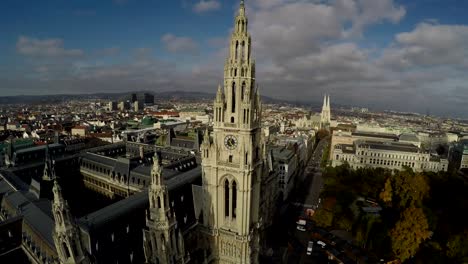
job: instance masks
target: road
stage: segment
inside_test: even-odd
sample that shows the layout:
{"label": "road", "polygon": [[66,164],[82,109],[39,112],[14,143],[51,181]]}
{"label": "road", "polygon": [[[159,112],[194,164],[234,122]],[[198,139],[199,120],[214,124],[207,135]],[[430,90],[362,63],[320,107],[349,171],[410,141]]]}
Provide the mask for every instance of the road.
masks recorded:
{"label": "road", "polygon": [[[313,208],[317,206],[320,193],[323,186],[323,180],[320,166],[325,149],[329,143],[327,137],[318,143],[307,164],[302,175],[299,178],[294,190],[290,195],[280,211],[280,213],[267,235],[270,247],[275,251],[289,246],[293,248],[293,252],[288,253],[288,263],[328,263],[323,251],[314,248],[312,256],[307,256],[306,253],[307,244],[310,239],[310,233],[300,231],[296,229],[296,222],[300,213],[305,208]],[[281,256],[275,255],[276,258],[261,262],[263,263],[280,263]]]}
{"label": "road", "polygon": [[[304,183],[310,182],[307,192],[305,193],[304,202],[302,202],[306,205],[312,205],[315,210],[319,205],[319,199],[321,191],[324,183],[320,166],[325,149],[327,148],[329,143],[327,139],[324,139],[319,142],[307,166],[305,172],[310,172],[304,176],[310,179],[305,179]],[[314,247],[313,254],[314,255],[310,256],[306,255],[306,250],[307,244],[310,239],[310,235],[309,232],[304,232],[297,230],[296,231],[295,237],[305,246],[300,257],[299,263],[327,263],[328,261],[324,253],[320,251],[317,247]]]}

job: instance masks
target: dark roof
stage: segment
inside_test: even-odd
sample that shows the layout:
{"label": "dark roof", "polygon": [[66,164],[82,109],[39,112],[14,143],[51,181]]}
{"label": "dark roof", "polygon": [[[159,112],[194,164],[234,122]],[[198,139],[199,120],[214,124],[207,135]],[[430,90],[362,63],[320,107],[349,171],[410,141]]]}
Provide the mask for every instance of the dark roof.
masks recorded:
{"label": "dark roof", "polygon": [[28,197],[32,195],[28,192],[18,191],[3,197],[5,201],[12,207],[16,209],[18,215],[22,215],[25,222],[41,237],[53,248],[55,244],[52,237],[52,233],[54,228],[54,220],[46,213],[40,208],[31,201],[35,197]]}
{"label": "dark roof", "polygon": [[[30,152],[35,151],[46,149],[46,145],[39,145],[41,146],[36,146],[28,148],[27,148],[16,150],[16,153],[26,153]],[[54,144],[49,144],[49,148],[56,148],[61,147],[64,145],[57,143],[52,143]]]}
{"label": "dark roof", "polygon": [[132,211],[137,208],[144,208],[148,206],[148,191],[147,190],[135,194],[125,199],[119,201],[101,209],[83,217],[79,219],[80,224],[82,224],[86,229],[90,229],[97,228],[115,219],[117,219],[122,215],[126,214]]}
{"label": "dark roof", "polygon": [[112,158],[97,154],[89,152],[85,154],[84,154],[83,158],[94,162],[108,166],[114,167],[116,162],[116,160]]}
{"label": "dark roof", "polygon": [[20,190],[27,191],[29,188],[30,187],[17,176],[13,173],[9,171],[0,171],[0,178],[4,178],[10,184],[15,188],[18,190]]}
{"label": "dark roof", "polygon": [[418,147],[411,144],[398,143],[394,142],[384,142],[366,141],[362,141],[357,144],[361,147],[367,147],[371,149],[383,150],[394,151],[407,152],[416,153],[420,150],[419,149]]}
{"label": "dark roof", "polygon": [[[79,221],[86,229],[95,228],[104,225],[109,222],[119,218],[119,216],[130,213],[137,208],[147,208],[149,203],[148,198],[148,189],[143,190],[145,191],[133,195],[90,214],[79,219]],[[201,176],[201,166],[196,168],[179,174],[166,181],[169,191],[176,189],[183,185],[191,183]]]}
{"label": "dark roof", "polygon": [[383,138],[388,139],[392,139],[396,141],[398,140],[398,137],[396,135],[384,133],[368,132],[359,131],[357,132],[352,132],[352,135],[355,136],[368,137]]}

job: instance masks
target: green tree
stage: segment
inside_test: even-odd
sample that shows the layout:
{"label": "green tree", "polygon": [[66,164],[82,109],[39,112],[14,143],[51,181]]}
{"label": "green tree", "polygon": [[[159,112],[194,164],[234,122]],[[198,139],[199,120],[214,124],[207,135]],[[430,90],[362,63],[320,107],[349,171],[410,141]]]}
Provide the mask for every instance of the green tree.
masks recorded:
{"label": "green tree", "polygon": [[430,237],[431,234],[425,214],[421,208],[411,207],[404,210],[399,221],[397,222],[395,226],[390,232],[393,253],[401,260],[404,261],[408,259],[416,254],[422,242]]}
{"label": "green tree", "polygon": [[425,175],[422,173],[414,173],[411,169],[407,168],[406,170],[397,172],[393,179],[393,189],[394,195],[398,196],[398,205],[402,208],[404,208],[421,205],[423,200],[429,192],[430,188]]}
{"label": "green tree", "polygon": [[465,230],[465,231],[459,234],[450,237],[447,243],[447,250],[446,252],[447,256],[454,260],[458,262],[467,262],[468,260],[468,230]]}
{"label": "green tree", "polygon": [[314,219],[317,225],[322,227],[326,228],[331,226],[333,222],[333,213],[328,210],[326,210],[322,208],[317,210],[314,215]]}

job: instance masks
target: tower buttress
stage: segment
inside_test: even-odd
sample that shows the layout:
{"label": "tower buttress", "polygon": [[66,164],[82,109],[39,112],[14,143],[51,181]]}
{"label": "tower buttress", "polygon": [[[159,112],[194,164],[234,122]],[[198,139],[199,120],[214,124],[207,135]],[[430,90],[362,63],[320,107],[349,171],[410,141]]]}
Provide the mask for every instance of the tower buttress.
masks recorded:
{"label": "tower buttress", "polygon": [[171,209],[169,203],[169,196],[167,187],[163,176],[161,163],[157,152],[155,152],[151,174],[151,182],[148,193],[150,205],[149,210],[149,215],[147,212],[146,225],[147,229],[144,230],[144,250],[146,263],[167,263],[180,264],[189,262],[189,258],[185,256],[185,250],[183,238],[181,230],[177,228],[177,223],[175,214]]}
{"label": "tower buttress", "polygon": [[62,191],[56,179],[54,181],[53,193],[54,197],[52,209],[55,222],[55,228],[53,233],[53,237],[59,258],[61,264],[86,264],[91,263],[88,257],[88,254],[83,245],[81,240],[79,227],[77,226],[73,217],[70,212],[68,204],[62,195]]}

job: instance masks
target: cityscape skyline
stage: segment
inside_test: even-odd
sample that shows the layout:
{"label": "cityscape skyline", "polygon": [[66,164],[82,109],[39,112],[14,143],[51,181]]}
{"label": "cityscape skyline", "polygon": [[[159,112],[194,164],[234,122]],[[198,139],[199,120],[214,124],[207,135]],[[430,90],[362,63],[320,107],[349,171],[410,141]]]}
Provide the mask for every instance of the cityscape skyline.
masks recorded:
{"label": "cityscape skyline", "polygon": [[[394,1],[390,0],[368,1],[271,1],[251,0],[246,2],[251,19],[249,26],[255,36],[253,50],[259,63],[258,78],[262,95],[291,100],[317,101],[325,93],[331,94],[335,103],[373,108],[425,113],[429,108],[431,113],[441,116],[465,117],[463,105],[466,100],[466,78],[463,73],[468,68],[468,25],[468,19],[463,15],[468,5],[452,1]],[[112,92],[132,91],[136,88],[154,91],[180,90],[209,92],[221,82],[223,60],[227,54],[226,45],[238,1],[183,1],[156,3],[149,1],[116,0],[97,3],[89,1],[72,2],[50,1],[43,3],[7,1],[2,3],[0,54],[4,58],[0,64],[0,87],[3,95]]]}

